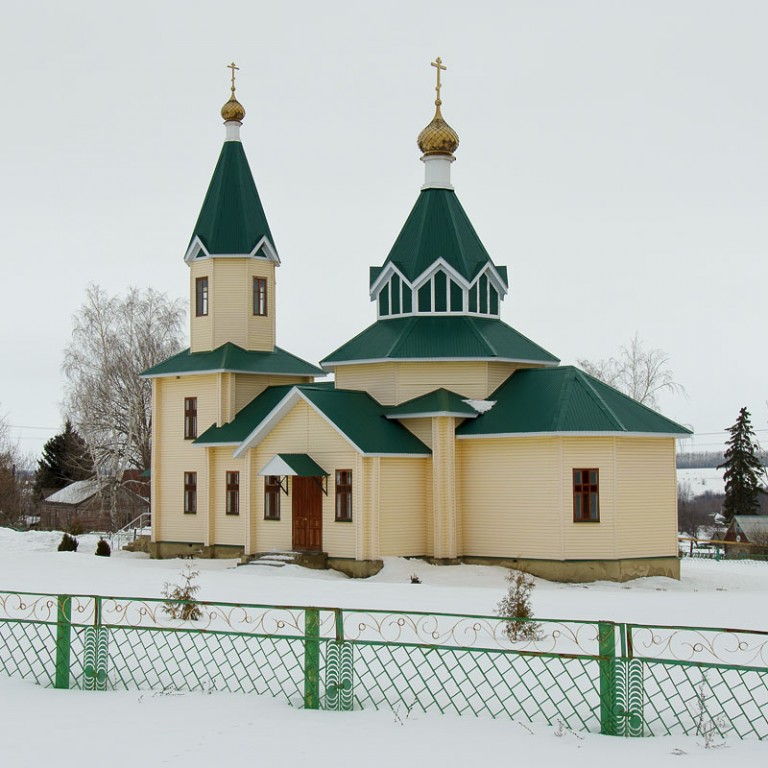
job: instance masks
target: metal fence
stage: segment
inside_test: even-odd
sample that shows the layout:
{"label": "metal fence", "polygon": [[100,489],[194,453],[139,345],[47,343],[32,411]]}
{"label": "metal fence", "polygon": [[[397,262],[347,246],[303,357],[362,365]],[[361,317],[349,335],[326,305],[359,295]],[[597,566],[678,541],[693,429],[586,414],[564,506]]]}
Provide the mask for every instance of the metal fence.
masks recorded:
{"label": "metal fence", "polygon": [[202,614],[197,621],[174,619],[168,609],[183,605],[160,599],[0,592],[0,671],[56,688],[170,690],[213,690],[267,694],[283,698],[296,707],[337,710],[378,709],[451,712],[565,725],[569,729],[627,736],[645,736],[677,733],[768,738],[768,632],[720,629],[537,619],[535,625],[487,616],[197,602]]}

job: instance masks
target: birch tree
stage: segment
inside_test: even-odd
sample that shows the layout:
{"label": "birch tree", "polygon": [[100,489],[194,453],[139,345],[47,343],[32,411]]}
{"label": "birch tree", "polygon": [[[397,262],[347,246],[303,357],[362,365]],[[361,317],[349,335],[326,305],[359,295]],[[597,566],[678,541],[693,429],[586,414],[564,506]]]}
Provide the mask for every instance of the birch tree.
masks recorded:
{"label": "birch tree", "polygon": [[171,300],[164,294],[151,289],[130,288],[125,296],[109,296],[100,286],[92,285],[87,289],[85,302],[75,316],[71,344],[65,349],[63,369],[66,378],[65,405],[66,415],[84,439],[93,458],[97,477],[119,480],[125,469],[147,469],[151,464],[151,383],[138,377],[139,373],[180,351],[185,308],[180,300]]}
{"label": "birch tree", "polygon": [[658,410],[657,396],[664,392],[685,392],[684,387],[675,381],[673,373],[669,366],[669,355],[661,349],[647,349],[637,333],[627,345],[622,346],[618,356],[596,361],[578,359],[577,363],[587,373],[610,385],[648,407]]}

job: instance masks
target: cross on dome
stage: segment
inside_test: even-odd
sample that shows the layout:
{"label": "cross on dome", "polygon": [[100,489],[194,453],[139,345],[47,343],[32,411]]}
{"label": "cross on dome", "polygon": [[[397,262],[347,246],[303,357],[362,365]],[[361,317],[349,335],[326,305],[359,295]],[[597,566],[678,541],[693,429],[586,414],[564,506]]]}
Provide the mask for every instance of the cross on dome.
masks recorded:
{"label": "cross on dome", "polygon": [[235,96],[235,71],[240,69],[233,62],[226,67],[231,69],[231,94],[230,98],[221,109],[221,115],[225,122],[234,122],[241,123],[245,115],[245,111],[243,107],[237,100]]}

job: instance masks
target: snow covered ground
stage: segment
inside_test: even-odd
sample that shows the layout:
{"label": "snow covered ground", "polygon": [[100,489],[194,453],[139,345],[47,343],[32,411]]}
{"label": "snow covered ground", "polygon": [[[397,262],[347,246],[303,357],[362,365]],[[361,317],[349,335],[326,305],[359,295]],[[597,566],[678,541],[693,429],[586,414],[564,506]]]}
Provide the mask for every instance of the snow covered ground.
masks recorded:
{"label": "snow covered ground", "polygon": [[[380,712],[333,713],[295,710],[278,699],[232,694],[55,691],[0,676],[0,731],[4,766],[77,765],[180,765],[190,768],[236,759],[296,766],[309,762],[318,767],[350,763],[378,766],[476,762],[537,761],[547,766],[566,761],[577,766],[608,766],[620,761],[626,766],[709,764],[727,759],[738,760],[742,766],[765,765],[768,760],[768,742],[729,740],[718,749],[706,748],[700,738],[680,736],[631,740],[573,733],[553,727],[448,715]],[[479,566],[434,567],[419,561],[392,559],[375,578],[355,581],[333,572],[308,571],[300,568],[235,567],[235,561],[197,561],[202,600],[492,614],[504,590],[505,569]],[[568,585],[539,580],[532,599],[538,617],[768,629],[764,598],[768,589],[767,563],[684,561],[682,582],[661,578],[641,579],[623,584],[604,582]],[[94,557],[97,536],[81,536],[78,553],[56,553],[60,534],[40,532],[19,533],[0,528],[0,589],[10,591],[74,593],[158,597],[165,581],[176,582],[186,560],[151,561],[145,555],[117,552],[110,558]],[[419,574],[422,584],[410,584],[411,573]]]}
{"label": "snow covered ground", "polygon": [[723,474],[724,470],[715,468],[686,468],[688,469],[677,469],[678,486],[680,490],[686,491],[692,496],[698,496],[708,492],[719,494],[724,493],[724,485]]}

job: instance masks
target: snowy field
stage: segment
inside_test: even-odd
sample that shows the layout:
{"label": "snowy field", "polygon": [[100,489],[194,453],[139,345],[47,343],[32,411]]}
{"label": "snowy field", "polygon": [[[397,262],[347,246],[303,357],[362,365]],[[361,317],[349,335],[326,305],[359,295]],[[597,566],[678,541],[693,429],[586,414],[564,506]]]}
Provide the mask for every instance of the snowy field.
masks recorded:
{"label": "snowy field", "polygon": [[715,468],[690,468],[686,469],[677,469],[678,488],[682,491],[689,493],[693,497],[702,495],[708,492],[719,494],[724,493],[724,485],[723,474],[724,470]]}
{"label": "snowy field", "polygon": [[[192,768],[237,758],[294,767],[309,762],[320,767],[354,762],[373,767],[433,762],[451,765],[481,761],[534,760],[547,766],[567,762],[577,766],[640,765],[715,765],[726,759],[738,760],[743,767],[768,763],[768,743],[730,739],[716,748],[705,748],[701,738],[680,736],[629,740],[579,733],[553,727],[450,715],[380,712],[339,713],[293,709],[280,700],[239,694],[56,691],[0,677],[0,732],[3,738],[3,766],[39,766],[55,760],[58,765],[181,765]],[[235,561],[197,561],[202,600],[491,614],[504,591],[505,569],[479,566],[434,567],[419,561],[392,559],[375,578],[354,581],[333,572],[308,571],[300,568],[235,567]],[[768,591],[768,565],[760,563],[684,561],[682,582],[661,578],[642,579],[623,584],[604,582],[568,585],[539,580],[532,599],[537,617],[768,629],[765,596]],[[56,553],[60,534],[34,532],[22,534],[0,528],[0,589],[11,591],[77,593],[149,597],[158,597],[166,581],[176,582],[186,560],[151,561],[144,555],[120,552],[107,559],[93,556],[97,536],[82,536],[78,553]],[[411,573],[419,574],[422,584],[410,584]]]}

